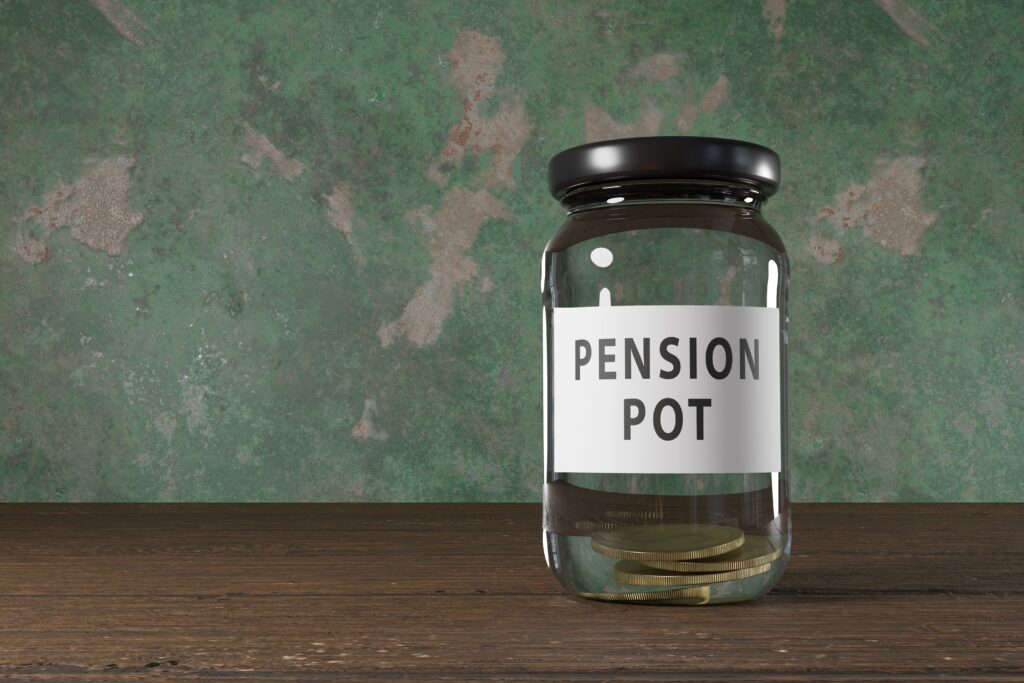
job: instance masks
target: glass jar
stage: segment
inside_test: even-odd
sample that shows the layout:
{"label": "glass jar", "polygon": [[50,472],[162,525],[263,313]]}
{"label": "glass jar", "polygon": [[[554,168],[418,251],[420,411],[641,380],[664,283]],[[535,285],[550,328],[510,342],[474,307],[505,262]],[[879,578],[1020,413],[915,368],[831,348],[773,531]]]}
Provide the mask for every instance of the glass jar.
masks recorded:
{"label": "glass jar", "polygon": [[766,593],[781,577],[790,554],[790,516],[788,498],[786,366],[788,263],[783,242],[761,213],[763,203],[780,185],[780,161],[773,151],[750,143],[712,138],[666,137],[617,140],[590,144],[561,152],[549,162],[549,188],[568,213],[543,255],[545,427],[544,547],[548,565],[569,592],[594,599],[661,604],[705,604],[748,600]]}

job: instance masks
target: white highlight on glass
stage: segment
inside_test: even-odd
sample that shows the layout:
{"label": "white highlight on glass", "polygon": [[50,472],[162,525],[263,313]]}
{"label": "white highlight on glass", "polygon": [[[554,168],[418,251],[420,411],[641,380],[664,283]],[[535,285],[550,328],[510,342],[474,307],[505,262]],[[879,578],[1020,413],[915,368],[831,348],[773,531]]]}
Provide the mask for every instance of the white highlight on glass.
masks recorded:
{"label": "white highlight on glass", "polygon": [[607,198],[606,203],[611,204],[616,204],[621,202],[624,201],[624,197],[620,196],[616,196],[616,197]]}
{"label": "white highlight on glass", "polygon": [[773,519],[778,517],[780,513],[780,501],[781,495],[779,478],[781,473],[777,472],[771,472],[771,486],[773,502]]}
{"label": "white highlight on glass", "polygon": [[773,173],[773,169],[771,165],[767,162],[761,162],[756,169],[755,174],[762,177],[768,178],[772,177]]}
{"label": "white highlight on glass", "polygon": [[[765,297],[768,302],[768,308],[778,308],[778,264],[773,261],[768,261],[768,290]],[[772,517],[777,518],[779,511],[779,502],[782,497],[782,493],[779,489],[778,472],[771,472],[771,495]]]}
{"label": "white highlight on glass", "polygon": [[745,197],[743,201],[748,204],[753,203],[754,199],[753,198],[748,196],[749,197]]}
{"label": "white highlight on glass", "polygon": [[606,307],[612,305],[611,298],[611,294],[610,290],[606,286],[600,290],[599,295],[599,306]]}
{"label": "white highlight on glass", "polygon": [[608,268],[612,263],[614,258],[612,253],[608,248],[602,247],[594,248],[589,256],[593,264],[600,268]]}
{"label": "white highlight on glass", "polygon": [[779,274],[778,266],[774,260],[768,262],[768,279],[766,297],[767,302],[766,306],[769,308],[777,308],[777,301]]}
{"label": "white highlight on glass", "polygon": [[[768,264],[768,278],[766,298],[768,308],[777,308],[777,304],[779,271],[777,263],[771,259]],[[773,517],[777,518],[780,512],[780,505],[781,493],[780,489],[779,472],[771,472],[771,485],[773,505]]]}
{"label": "white highlight on glass", "polygon": [[604,169],[613,167],[619,163],[619,154],[616,148],[610,147],[601,147],[591,151],[590,161],[592,166]]}

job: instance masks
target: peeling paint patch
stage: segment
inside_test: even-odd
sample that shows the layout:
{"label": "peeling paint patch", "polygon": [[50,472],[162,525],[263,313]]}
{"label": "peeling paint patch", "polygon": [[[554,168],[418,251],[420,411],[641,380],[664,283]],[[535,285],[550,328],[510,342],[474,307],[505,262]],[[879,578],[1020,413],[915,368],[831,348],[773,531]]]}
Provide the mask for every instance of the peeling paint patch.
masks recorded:
{"label": "peeling paint patch", "polygon": [[29,263],[36,264],[44,262],[49,259],[49,250],[46,243],[31,236],[23,233],[17,237],[13,246],[12,251],[25,261]]}
{"label": "peeling paint patch", "polygon": [[364,400],[364,408],[361,418],[352,429],[352,436],[359,440],[366,440],[368,439],[380,441],[386,440],[389,437],[387,433],[376,428],[373,423],[373,418],[376,416],[377,406],[375,399],[368,398]]}
{"label": "peeling paint patch", "polygon": [[664,53],[658,53],[639,62],[630,71],[631,76],[648,80],[664,82],[674,77],[678,72],[678,68],[675,55]]}
{"label": "peeling paint patch", "polygon": [[102,14],[121,36],[141,47],[145,45],[138,35],[149,30],[148,26],[132,12],[119,0],[91,0],[92,5]]}
{"label": "peeling paint patch", "polygon": [[303,172],[304,168],[303,164],[297,160],[289,158],[282,152],[264,135],[256,130],[246,121],[243,125],[245,133],[246,143],[251,147],[251,151],[242,155],[240,160],[254,170],[258,170],[262,165],[264,158],[270,158],[272,165],[272,173],[288,180],[292,180]]}
{"label": "peeling paint patch", "polygon": [[276,92],[282,85],[281,81],[271,81],[265,74],[259,73],[257,78],[261,85],[269,91],[272,92]]}
{"label": "peeling paint patch", "polygon": [[689,104],[684,106],[677,120],[677,126],[681,132],[686,133],[691,132],[700,114],[713,114],[726,99],[729,83],[728,79],[724,74],[719,76],[716,82],[702,95],[700,105]]}
{"label": "peeling paint patch", "polygon": [[451,315],[456,288],[472,279],[477,273],[477,264],[465,255],[472,247],[483,224],[492,219],[512,217],[509,209],[486,190],[473,191],[457,187],[446,193],[439,208],[425,207],[410,212],[406,219],[413,223],[419,223],[430,239],[430,250],[433,260],[430,269],[430,279],[418,288],[398,319],[381,327],[378,334],[383,347],[390,346],[398,337],[405,336],[414,346],[421,347],[435,343],[439,337],[446,319]]}
{"label": "peeling paint patch", "polygon": [[981,211],[979,219],[973,223],[970,224],[970,228],[974,229],[981,223],[987,221],[992,212],[992,208],[986,208]]}
{"label": "peeling paint patch", "polygon": [[131,211],[128,205],[128,195],[131,184],[130,170],[135,159],[127,157],[112,157],[100,160],[86,160],[86,170],[72,185],[61,184],[42,197],[42,206],[32,207],[26,215],[50,231],[70,225],[72,238],[85,244],[91,248],[115,256],[123,251],[125,240],[130,232],[144,220],[144,213]]}
{"label": "peeling paint patch", "polygon": [[724,102],[729,82],[725,75],[720,75],[715,84],[702,96],[701,107],[702,112],[706,114],[713,113]]}
{"label": "peeling paint patch", "polygon": [[496,81],[501,72],[505,58],[500,39],[469,30],[459,32],[449,56],[452,64],[452,83],[463,96],[463,118],[450,129],[447,141],[438,156],[427,169],[426,176],[440,185],[448,181],[448,169],[461,164],[467,150],[479,155],[489,151],[494,156],[484,179],[484,186],[514,187],[513,163],[532,132],[533,126],[528,120],[522,99],[517,96],[508,102],[504,102],[492,116],[486,116],[481,113],[482,106],[495,92]]}
{"label": "peeling paint patch", "polygon": [[844,250],[839,242],[819,235],[812,235],[808,242],[806,249],[817,261],[824,263],[832,264],[840,262],[844,255]]}
{"label": "peeling paint patch", "polygon": [[506,56],[502,48],[500,38],[489,36],[473,30],[462,30],[457,36],[454,44],[448,55],[452,64],[452,81],[456,88],[469,99],[474,97],[487,98],[494,93],[497,80],[502,70]]}
{"label": "peeling paint patch", "polygon": [[879,5],[899,27],[904,33],[923,46],[929,46],[927,34],[935,30],[935,26],[916,11],[904,0],[877,0]]}
{"label": "peeling paint patch", "polygon": [[936,220],[939,214],[926,211],[922,205],[921,193],[923,181],[921,170],[927,161],[923,158],[906,156],[891,160],[878,159],[870,177],[865,184],[854,183],[836,196],[834,206],[825,206],[817,218],[827,218],[844,229],[863,225],[865,236],[890,250],[906,255],[917,254],[921,238],[926,231]]}
{"label": "peeling paint patch", "polygon": [[689,104],[684,106],[677,120],[677,126],[680,131],[684,133],[688,133],[692,131],[697,118],[701,110],[695,105]]}
{"label": "peeling paint patch", "polygon": [[782,38],[784,31],[784,23],[786,12],[786,0],[765,0],[763,7],[763,16],[768,22],[768,33],[773,36],[776,41]]}
{"label": "peeling paint patch", "polygon": [[345,238],[349,245],[353,243],[352,235],[354,214],[352,209],[349,184],[345,182],[340,182],[333,187],[331,194],[326,196],[329,221]]}
{"label": "peeling paint patch", "polygon": [[621,138],[651,136],[657,135],[663,118],[663,113],[649,104],[638,121],[631,123],[618,123],[605,111],[593,105],[586,105],[584,116],[584,122],[587,142],[593,142]]}

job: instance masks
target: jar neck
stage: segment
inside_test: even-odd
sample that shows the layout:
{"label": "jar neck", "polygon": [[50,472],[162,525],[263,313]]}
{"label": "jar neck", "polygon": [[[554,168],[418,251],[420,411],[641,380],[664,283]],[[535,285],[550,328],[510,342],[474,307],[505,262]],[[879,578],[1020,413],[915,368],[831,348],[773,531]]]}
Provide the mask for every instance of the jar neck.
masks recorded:
{"label": "jar neck", "polygon": [[692,180],[636,180],[584,186],[571,190],[560,200],[562,205],[570,214],[582,211],[616,206],[642,204],[669,204],[673,203],[729,205],[734,207],[759,211],[767,196],[757,188],[747,184],[736,182]]}

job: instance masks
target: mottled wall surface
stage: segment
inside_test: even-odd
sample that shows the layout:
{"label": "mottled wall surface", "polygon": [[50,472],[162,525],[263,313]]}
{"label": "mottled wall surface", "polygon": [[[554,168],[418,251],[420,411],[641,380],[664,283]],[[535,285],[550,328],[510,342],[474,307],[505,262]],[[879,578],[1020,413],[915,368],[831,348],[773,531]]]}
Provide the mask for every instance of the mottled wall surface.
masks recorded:
{"label": "mottled wall surface", "polygon": [[561,212],[545,191],[545,160],[560,148],[606,137],[687,133],[742,138],[771,145],[784,157],[784,188],[766,211],[784,237],[792,258],[791,414],[793,493],[798,500],[1019,500],[1024,497],[1024,239],[1021,193],[1024,168],[1024,4],[1019,1],[513,2],[184,2],[7,0],[0,6],[0,499],[12,500],[536,500],[541,482],[539,255]]}

